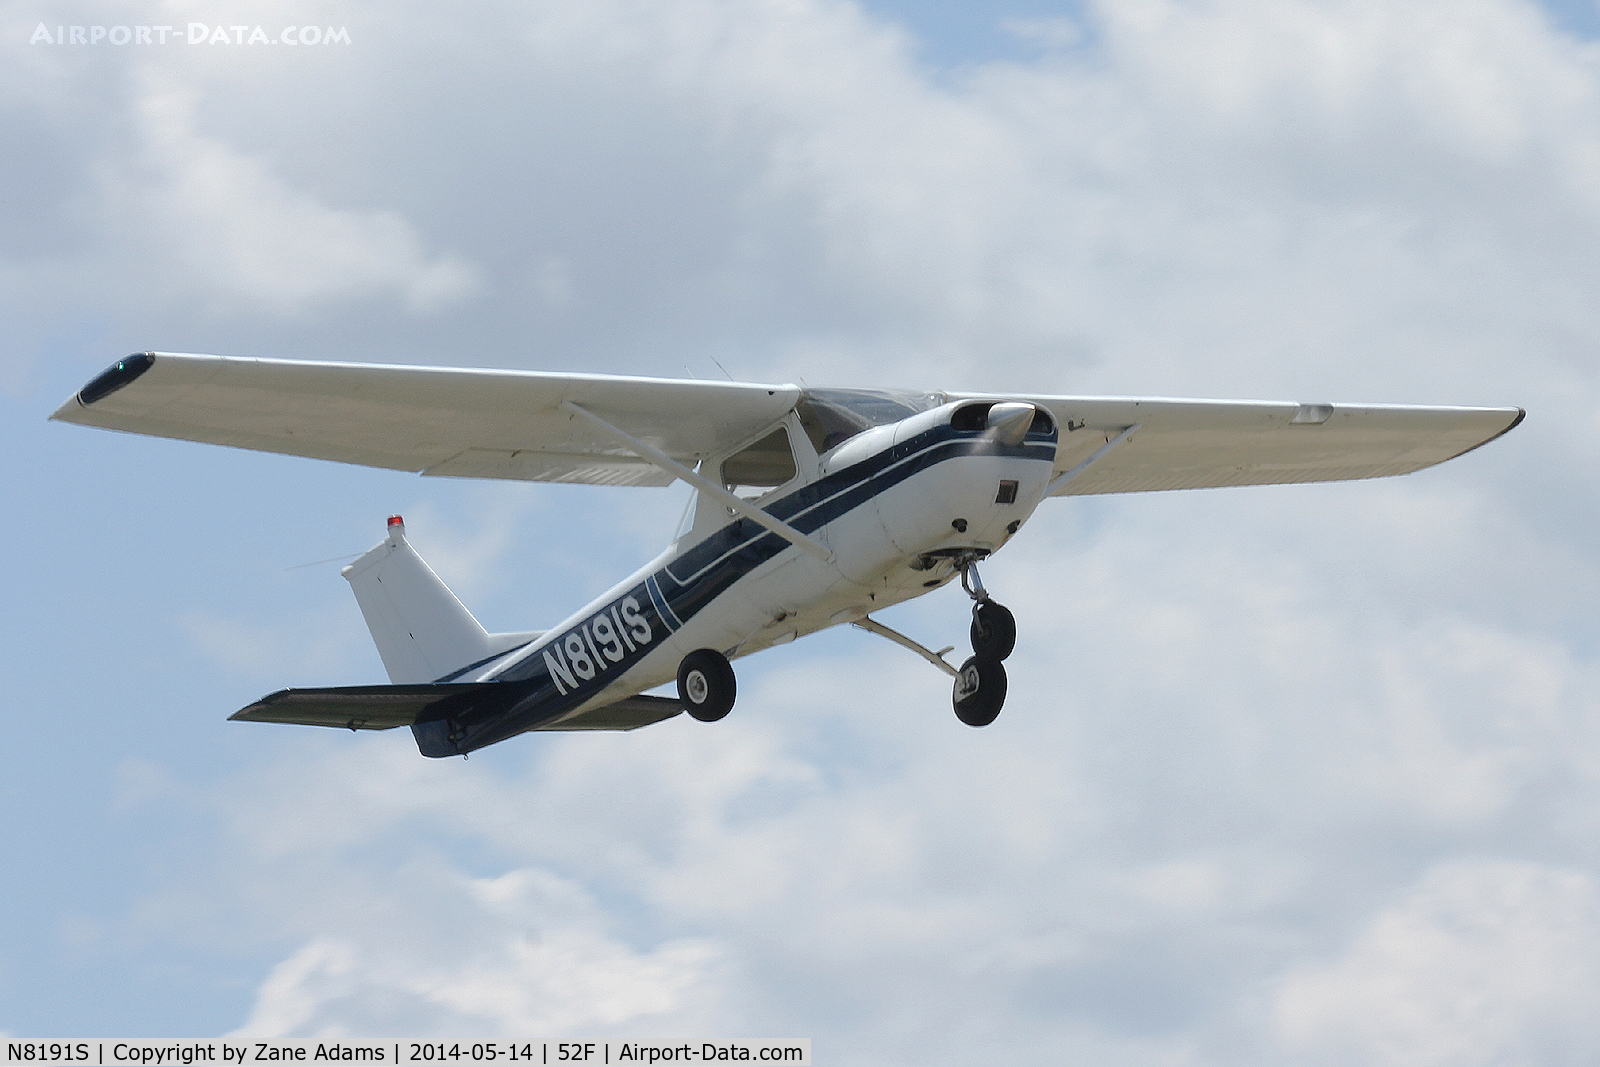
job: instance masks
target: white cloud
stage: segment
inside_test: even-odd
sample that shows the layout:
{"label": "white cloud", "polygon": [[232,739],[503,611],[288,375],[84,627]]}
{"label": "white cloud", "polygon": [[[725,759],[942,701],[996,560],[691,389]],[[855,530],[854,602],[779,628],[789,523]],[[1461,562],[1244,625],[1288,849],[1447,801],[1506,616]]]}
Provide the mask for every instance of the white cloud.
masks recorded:
{"label": "white cloud", "polygon": [[594,902],[578,887],[540,871],[522,869],[490,879],[454,880],[435,903],[454,916],[454,937],[442,945],[436,936],[413,937],[396,929],[381,941],[317,936],[274,969],[260,988],[251,1016],[231,1037],[359,1038],[404,1033],[411,1036],[581,1034],[647,1027],[665,1017],[681,1028],[686,1014],[709,1011],[717,991],[708,980],[718,964],[713,942],[683,938],[642,952],[608,934]]}
{"label": "white cloud", "polygon": [[1335,961],[1288,976],[1277,994],[1274,1014],[1296,1062],[1373,1064],[1382,1067],[1431,1067],[1441,1065],[1579,1063],[1592,1057],[1600,1029],[1600,901],[1588,874],[1531,864],[1461,861],[1436,867],[1402,900],[1378,914]]}
{"label": "white cloud", "polygon": [[104,176],[106,224],[114,230],[128,226],[131,241],[187,268],[183,281],[213,293],[227,305],[262,305],[279,312],[295,313],[330,303],[378,295],[398,295],[412,311],[431,312],[472,295],[480,284],[474,268],[455,255],[427,256],[415,228],[392,210],[333,208],[275,176],[264,159],[197,132],[193,117],[195,88],[154,73],[142,79],[134,106],[134,125],[143,147],[130,159],[109,165]]}

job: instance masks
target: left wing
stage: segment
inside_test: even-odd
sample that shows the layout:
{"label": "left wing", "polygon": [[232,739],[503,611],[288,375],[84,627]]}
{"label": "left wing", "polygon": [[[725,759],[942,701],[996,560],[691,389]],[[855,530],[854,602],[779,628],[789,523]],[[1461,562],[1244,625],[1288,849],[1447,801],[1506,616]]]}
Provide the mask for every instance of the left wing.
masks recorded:
{"label": "left wing", "polygon": [[1361,479],[1403,474],[1432,466],[1478,447],[1509,431],[1523,419],[1523,409],[1330,404],[1186,399],[1007,395],[986,398],[1023,401],[1048,409],[1061,427],[1052,495],[1076,495]]}
{"label": "left wing", "polygon": [[127,356],[62,405],[51,418],[104,428],[437,475],[622,485],[667,485],[674,477],[600,433],[560,405],[569,400],[691,468],[704,456],[750,439],[782,418],[800,397],[796,386],[536,372],[291,361],[202,355],[146,353]]}

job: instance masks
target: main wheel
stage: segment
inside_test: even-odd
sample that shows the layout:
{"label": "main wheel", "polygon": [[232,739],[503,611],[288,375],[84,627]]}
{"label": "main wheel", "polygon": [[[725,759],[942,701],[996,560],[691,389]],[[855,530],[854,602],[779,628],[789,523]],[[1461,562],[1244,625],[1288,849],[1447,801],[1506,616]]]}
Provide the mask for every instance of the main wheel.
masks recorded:
{"label": "main wheel", "polygon": [[956,715],[965,724],[976,727],[985,726],[993,722],[1001,710],[1007,691],[1007,678],[1003,665],[999,660],[973,656],[964,663],[954,683],[953,702]]}
{"label": "main wheel", "polygon": [[1015,648],[1016,628],[1013,614],[1000,603],[985,600],[975,605],[970,630],[970,639],[974,652],[977,656],[998,661],[1007,658]]}
{"label": "main wheel", "polygon": [[677,675],[677,685],[679,696],[687,711],[693,718],[705,722],[717,721],[726,716],[733,707],[736,697],[736,678],[732,666],[722,654],[712,649],[700,649],[687,654],[680,664]]}

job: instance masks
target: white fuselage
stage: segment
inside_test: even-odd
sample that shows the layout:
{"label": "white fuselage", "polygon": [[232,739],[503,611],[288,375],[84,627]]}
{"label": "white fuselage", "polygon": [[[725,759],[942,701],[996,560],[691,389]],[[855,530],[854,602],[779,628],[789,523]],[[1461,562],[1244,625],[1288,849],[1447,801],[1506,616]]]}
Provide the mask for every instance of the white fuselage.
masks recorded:
{"label": "white fuselage", "polygon": [[517,721],[484,725],[482,738],[462,737],[468,749],[672,682],[685,654],[709,648],[735,659],[931,591],[956,577],[958,560],[982,558],[1001,547],[1031,515],[1051,480],[1057,432],[1052,422],[1010,445],[985,426],[956,430],[951,416],[965,405],[949,404],[861,432],[818,457],[795,430],[795,477],[753,499],[756,506],[808,535],[832,553],[826,561],[804,551],[701,493],[693,526],[662,555],[528,645],[459,681],[520,681],[549,676],[551,687],[518,710]]}

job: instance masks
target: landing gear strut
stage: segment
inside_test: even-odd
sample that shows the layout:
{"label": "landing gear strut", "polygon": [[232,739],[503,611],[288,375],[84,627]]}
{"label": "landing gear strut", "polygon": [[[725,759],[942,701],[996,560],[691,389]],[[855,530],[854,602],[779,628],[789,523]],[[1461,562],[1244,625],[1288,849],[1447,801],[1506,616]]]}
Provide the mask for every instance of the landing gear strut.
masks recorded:
{"label": "landing gear strut", "polygon": [[969,632],[974,654],[962,665],[954,683],[952,699],[956,715],[965,724],[976,727],[989,725],[999,714],[1007,692],[1007,680],[1002,661],[1010,655],[1015,645],[1016,629],[1013,615],[1007,608],[990,598],[979,576],[975,560],[968,560],[960,565],[962,587],[974,601],[973,618]]}

